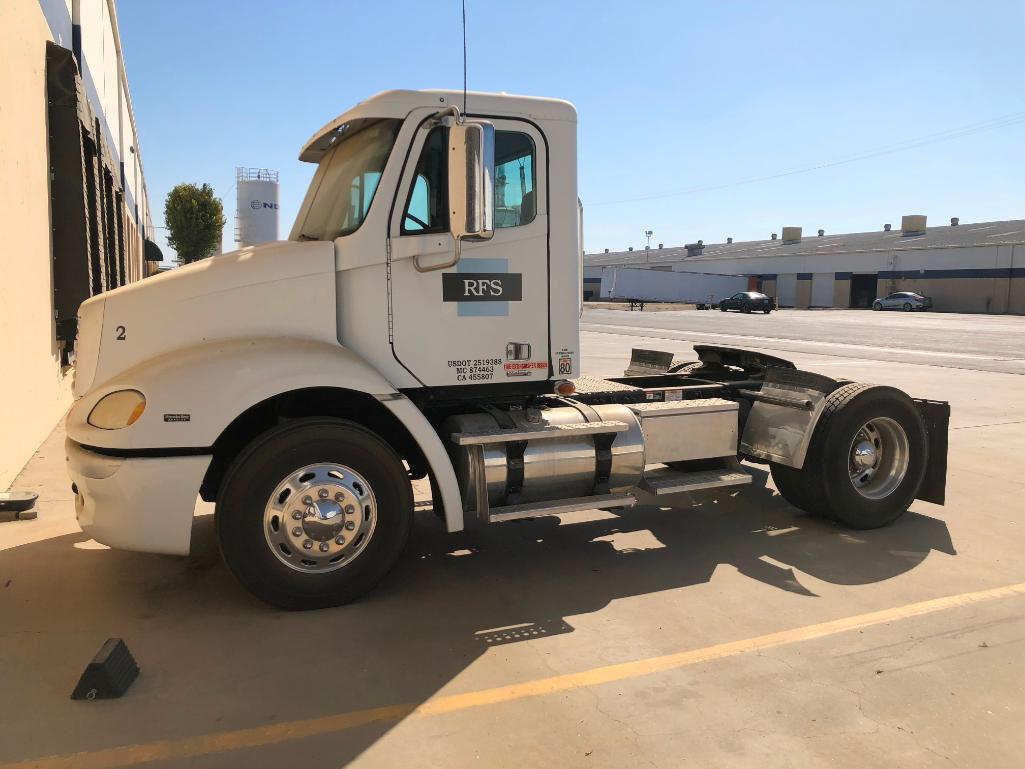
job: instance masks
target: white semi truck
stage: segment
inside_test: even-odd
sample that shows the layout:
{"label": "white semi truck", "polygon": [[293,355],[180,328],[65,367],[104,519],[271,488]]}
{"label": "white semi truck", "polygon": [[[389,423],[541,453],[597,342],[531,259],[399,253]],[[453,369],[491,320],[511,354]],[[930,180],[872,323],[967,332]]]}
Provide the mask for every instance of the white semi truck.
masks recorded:
{"label": "white semi truck", "polygon": [[84,301],[78,316],[74,402],[67,418],[67,456],[82,530],[113,548],[187,555],[197,495],[216,504],[216,532],[226,564],[246,588],[276,606],[298,609],[342,604],[370,590],[392,567],[410,534],[413,508],[412,480],[429,478],[435,512],[451,532],[470,521],[496,522],[593,508],[628,509],[641,493],[660,496],[749,483],[743,461],[768,463],[778,489],[793,505],[862,529],[884,525],[898,518],[916,498],[943,503],[946,468],[947,404],[913,399],[891,387],[856,384],[797,370],[786,361],[742,350],[698,346],[699,362],[678,364],[666,353],[635,351],[626,376],[602,380],[580,375],[581,211],[577,196],[576,112],[566,101],[484,93],[389,91],[365,100],[316,132],[299,157],[318,166],[288,241],[243,248]]}

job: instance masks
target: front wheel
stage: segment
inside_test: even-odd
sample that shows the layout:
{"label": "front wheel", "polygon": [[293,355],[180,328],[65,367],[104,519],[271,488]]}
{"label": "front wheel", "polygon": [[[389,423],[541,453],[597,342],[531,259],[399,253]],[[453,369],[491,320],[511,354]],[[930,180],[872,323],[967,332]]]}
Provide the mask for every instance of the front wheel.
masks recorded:
{"label": "front wheel", "polygon": [[723,312],[727,312],[728,310],[728,308],[724,305],[720,305],[720,310]]}
{"label": "front wheel", "polygon": [[873,303],[872,308],[873,311],[881,311],[882,309],[882,304],[878,301]]}
{"label": "front wheel", "polygon": [[903,307],[903,311],[908,312],[909,312],[913,309],[911,304],[909,303],[904,303]]}
{"label": "front wheel", "polygon": [[771,471],[779,492],[793,505],[809,512],[825,514],[852,528],[869,529],[887,525],[901,516],[914,500],[924,476],[928,460],[928,443],[923,421],[913,401],[904,393],[894,388],[852,383],[843,386],[830,394],[808,450],[804,468],[799,470],[774,464]]}
{"label": "front wheel", "polygon": [[741,311],[746,314],[751,312],[752,307],[748,304],[744,304],[741,308]]}
{"label": "front wheel", "polygon": [[377,435],[353,423],[337,419],[313,418],[286,423],[260,436],[242,451],[226,474],[217,502],[216,528],[221,551],[231,572],[252,593],[270,604],[290,610],[320,608],[348,603],[372,589],[393,566],[408,539],[412,520],[412,491],[407,472],[394,450]]}

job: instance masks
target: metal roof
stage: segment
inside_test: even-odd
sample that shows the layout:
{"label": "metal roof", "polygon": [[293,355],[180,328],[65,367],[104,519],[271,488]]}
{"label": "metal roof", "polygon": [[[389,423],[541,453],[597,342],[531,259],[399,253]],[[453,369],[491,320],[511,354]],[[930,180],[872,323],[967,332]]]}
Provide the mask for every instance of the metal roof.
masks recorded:
{"label": "metal roof", "polygon": [[687,248],[683,246],[657,249],[585,254],[585,266],[627,265],[642,266],[649,264],[686,261],[690,263],[709,259],[777,256],[816,255],[836,253],[984,246],[1025,243],[1025,219],[927,227],[925,234],[902,236],[898,225],[894,230],[818,236],[814,230],[812,235],[804,234],[800,242],[786,243],[781,239],[725,243],[705,244],[699,256],[688,256]]}

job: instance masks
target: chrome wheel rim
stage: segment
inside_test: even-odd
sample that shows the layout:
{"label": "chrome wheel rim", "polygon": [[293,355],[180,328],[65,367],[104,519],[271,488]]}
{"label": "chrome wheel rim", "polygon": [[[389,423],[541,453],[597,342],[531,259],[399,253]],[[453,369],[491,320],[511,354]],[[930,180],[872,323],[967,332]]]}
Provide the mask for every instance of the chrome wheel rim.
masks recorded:
{"label": "chrome wheel rim", "polygon": [[265,507],[263,518],[264,535],[268,546],[277,559],[290,568],[304,573],[323,573],[341,568],[355,560],[365,549],[375,531],[378,515],[378,507],[372,488],[363,476],[346,466],[332,463],[318,463],[295,470],[276,486]]}
{"label": "chrome wheel rim", "polygon": [[893,493],[900,485],[906,476],[910,457],[909,441],[903,428],[893,419],[882,417],[866,422],[855,434],[848,453],[849,474],[853,487],[864,498],[874,500],[882,499]]}

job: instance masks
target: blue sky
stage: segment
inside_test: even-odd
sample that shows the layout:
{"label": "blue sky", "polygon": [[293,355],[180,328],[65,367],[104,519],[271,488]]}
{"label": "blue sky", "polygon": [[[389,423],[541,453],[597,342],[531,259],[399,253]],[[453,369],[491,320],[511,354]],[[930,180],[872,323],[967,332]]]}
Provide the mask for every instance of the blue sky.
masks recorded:
{"label": "blue sky", "polygon": [[[935,225],[957,215],[965,222],[1025,217],[1025,68],[1020,45],[1025,36],[1025,5],[1018,0],[986,0],[977,3],[929,2],[558,2],[468,0],[469,88],[559,97],[573,101],[579,112],[580,193],[585,206],[587,251],[644,246],[644,229],[654,230],[653,243],[759,239],[789,224],[832,233],[876,229],[906,213],[925,213]],[[458,88],[463,83],[459,0],[420,2],[120,1],[120,25],[151,204],[160,225],[166,193],[178,182],[209,182],[226,204],[225,249],[232,250],[235,165],[270,167],[281,171],[281,237],[286,237],[314,168],[297,160],[299,148],[317,128],[369,94],[389,88]],[[866,155],[874,156],[813,171],[775,175]],[[961,128],[968,129],[943,142],[930,139]]]}

